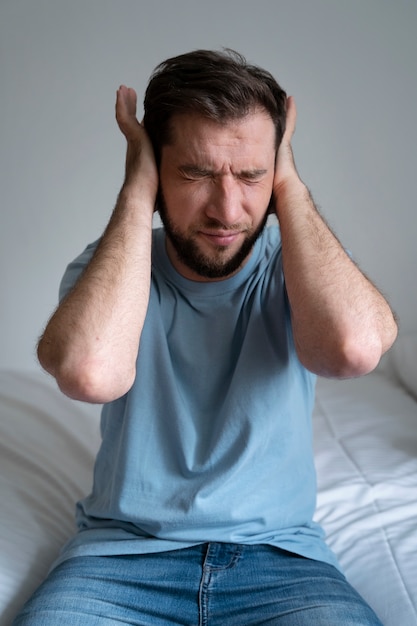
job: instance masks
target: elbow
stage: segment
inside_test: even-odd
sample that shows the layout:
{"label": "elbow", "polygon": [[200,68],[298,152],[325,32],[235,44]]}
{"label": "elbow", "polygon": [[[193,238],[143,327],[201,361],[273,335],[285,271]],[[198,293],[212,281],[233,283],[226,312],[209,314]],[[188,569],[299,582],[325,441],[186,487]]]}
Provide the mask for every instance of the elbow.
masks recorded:
{"label": "elbow", "polygon": [[320,376],[343,379],[359,377],[368,374],[377,367],[383,355],[392,345],[397,337],[398,329],[397,321],[394,314],[390,310],[384,315],[370,321],[366,319],[353,324],[350,319],[340,321],[336,326],[328,322],[326,327],[322,326],[312,334],[302,334],[294,326],[294,336],[297,353],[300,361],[307,369]]}
{"label": "elbow", "polygon": [[77,355],[58,356],[51,351],[45,343],[41,341],[38,346],[37,354],[41,366],[54,377],[60,390],[67,396],[72,399],[93,404],[105,404],[121,397],[132,387],[136,374],[136,370],[134,366],[128,371],[116,367],[112,370],[107,361],[100,361],[97,357],[93,358]]}
{"label": "elbow", "polygon": [[127,393],[133,384],[136,372],[134,368],[129,374],[125,372],[108,372],[106,367],[101,367],[87,361],[87,362],[76,367],[69,368],[64,366],[57,371],[55,377],[58,385],[60,389],[64,394],[73,399],[93,404],[103,404],[111,402],[118,399]]}
{"label": "elbow", "polygon": [[376,368],[384,351],[380,340],[368,338],[367,336],[364,341],[356,337],[343,337],[345,338],[332,341],[328,338],[320,344],[315,346],[312,350],[307,351],[302,349],[297,350],[300,361],[307,369],[320,376],[330,378],[345,379],[359,377],[368,374]]}
{"label": "elbow", "polygon": [[57,383],[61,391],[66,395],[72,399],[93,404],[103,404],[111,402],[121,397],[127,393],[133,384],[134,376],[128,377],[124,376],[122,380],[118,380],[114,378],[107,377],[100,371],[95,371],[93,366],[85,368],[80,368],[75,372],[69,372],[65,369],[56,376]]}
{"label": "elbow", "polygon": [[380,342],[367,342],[364,344],[358,341],[345,341],[335,352],[336,358],[330,363],[330,367],[327,376],[340,379],[345,379],[359,377],[368,374],[378,366],[382,355],[382,351]]}
{"label": "elbow", "polygon": [[385,352],[393,345],[398,333],[398,327],[394,315],[390,314],[389,316],[384,317],[384,322],[373,326],[369,325],[363,326],[367,330],[363,333],[357,329],[353,329],[343,337],[343,341],[340,342],[339,351],[335,350],[338,358],[333,376],[337,378],[350,378],[359,377],[370,373],[376,368]]}

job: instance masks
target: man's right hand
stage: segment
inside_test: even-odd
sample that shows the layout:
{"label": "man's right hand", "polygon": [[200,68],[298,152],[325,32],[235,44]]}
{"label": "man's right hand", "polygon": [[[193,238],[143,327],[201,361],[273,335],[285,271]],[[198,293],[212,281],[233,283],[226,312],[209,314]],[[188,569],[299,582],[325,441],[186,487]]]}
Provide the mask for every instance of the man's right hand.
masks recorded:
{"label": "man's right hand", "polygon": [[136,114],[137,96],[134,89],[121,85],[117,92],[116,103],[116,119],[120,129],[128,141],[141,141],[141,126],[137,119]]}
{"label": "man's right hand", "polygon": [[137,96],[134,89],[121,85],[117,92],[116,103],[116,119],[120,129],[127,141],[126,168],[125,184],[139,184],[142,191],[146,186],[152,195],[156,196],[158,185],[158,174],[153,149],[149,138],[143,125],[138,120],[136,116]]}

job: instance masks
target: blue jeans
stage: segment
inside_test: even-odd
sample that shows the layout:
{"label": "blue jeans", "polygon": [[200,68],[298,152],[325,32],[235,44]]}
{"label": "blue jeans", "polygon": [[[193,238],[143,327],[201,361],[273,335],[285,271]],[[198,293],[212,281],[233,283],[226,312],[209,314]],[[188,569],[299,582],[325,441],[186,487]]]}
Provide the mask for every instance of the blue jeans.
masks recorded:
{"label": "blue jeans", "polygon": [[13,626],[105,626],[126,624],[164,626],[175,624],[195,626],[258,626],[262,625],[299,626],[325,626],[382,625],[371,609],[333,566],[301,557],[267,546],[250,546],[234,544],[210,543],[183,550],[139,556],[93,557],[78,557],[67,560],[53,570],[16,619]]}

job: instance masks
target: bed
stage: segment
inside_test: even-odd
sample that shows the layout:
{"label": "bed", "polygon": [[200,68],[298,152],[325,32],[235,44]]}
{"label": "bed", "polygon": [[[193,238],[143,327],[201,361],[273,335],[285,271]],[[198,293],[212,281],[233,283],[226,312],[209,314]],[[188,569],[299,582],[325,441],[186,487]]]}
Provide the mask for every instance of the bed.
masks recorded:
{"label": "bed", "polygon": [[[399,339],[390,353],[383,369],[357,380],[335,381],[318,379],[317,398],[313,419],[315,455],[318,477],[318,496],[316,518],[324,527],[328,542],[335,551],[348,578],[372,606],[385,626],[415,626],[417,622],[417,335],[405,335]],[[99,444],[99,407],[71,401],[60,393],[52,379],[41,372],[21,372],[1,370],[0,378],[0,625],[8,626],[18,609],[44,577],[63,543],[74,531],[74,502],[90,490],[94,457]]]}

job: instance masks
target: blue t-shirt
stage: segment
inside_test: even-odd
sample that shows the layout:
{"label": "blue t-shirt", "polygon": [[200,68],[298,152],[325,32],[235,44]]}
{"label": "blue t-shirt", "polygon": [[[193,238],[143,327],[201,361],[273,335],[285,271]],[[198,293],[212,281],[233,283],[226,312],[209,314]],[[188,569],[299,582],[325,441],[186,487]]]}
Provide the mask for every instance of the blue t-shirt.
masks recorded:
{"label": "blue t-shirt", "polygon": [[[77,555],[139,554],[187,547],[210,541],[273,545],[308,557],[338,564],[323,539],[323,531],[313,520],[316,492],[311,421],[316,378],[299,363],[294,347],[283,274],[279,230],[274,226],[265,229],[245,266],[231,278],[214,282],[196,282],[183,278],[173,267],[166,253],[164,229],[153,231],[152,276],[149,304],[139,348],[135,383],[127,394],[103,407],[101,424],[102,444],[96,460],[92,493],[77,505],[78,534],[65,546],[59,561]],[[96,249],[94,243],[68,267],[61,286],[61,296],[69,290]]]}

